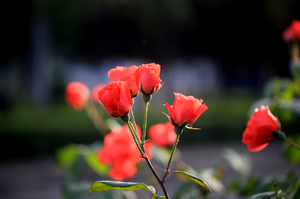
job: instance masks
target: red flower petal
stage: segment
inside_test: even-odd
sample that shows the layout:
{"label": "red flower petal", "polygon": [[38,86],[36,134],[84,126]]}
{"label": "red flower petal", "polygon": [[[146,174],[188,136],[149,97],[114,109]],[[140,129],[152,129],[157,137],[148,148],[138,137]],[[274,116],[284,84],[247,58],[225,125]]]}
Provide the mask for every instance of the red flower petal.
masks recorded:
{"label": "red flower petal", "polygon": [[183,95],[180,93],[174,93],[175,97],[175,100],[173,106],[171,106],[167,103],[168,104],[163,105],[168,108],[169,116],[170,121],[173,125],[182,127],[186,125],[192,125],[201,114],[209,108],[204,104],[202,104],[203,100],[202,99],[198,99],[192,96],[187,96]]}
{"label": "red flower petal", "polygon": [[162,80],[160,78],[160,65],[153,63],[149,63],[151,64],[142,64],[136,71],[135,77],[136,79],[136,84],[139,90],[143,93],[148,95],[156,93],[159,89],[160,89]]}
{"label": "red flower petal", "polygon": [[242,142],[246,144],[250,152],[251,151],[259,151],[266,147],[269,142],[274,139],[274,135],[271,133],[279,131],[278,130],[278,121],[276,117],[271,113],[268,106],[261,106],[260,109],[255,109],[255,111],[251,117],[247,124],[247,127],[244,132]]}
{"label": "red flower petal", "polygon": [[102,103],[107,112],[112,116],[119,117],[121,117],[127,114],[132,105],[132,101],[131,94],[130,92],[129,87],[126,82],[120,81],[116,81],[118,82],[112,82],[106,85],[100,90],[98,91],[98,95],[99,99]]}

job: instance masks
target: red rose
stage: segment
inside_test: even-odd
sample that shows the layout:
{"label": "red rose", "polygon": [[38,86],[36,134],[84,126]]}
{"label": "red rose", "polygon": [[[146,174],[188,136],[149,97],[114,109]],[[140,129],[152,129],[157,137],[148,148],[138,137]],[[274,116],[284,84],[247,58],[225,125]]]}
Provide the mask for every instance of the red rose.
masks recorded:
{"label": "red rose", "polygon": [[162,80],[160,78],[160,67],[162,67],[158,64],[152,63],[148,64],[142,64],[136,71],[135,76],[136,80],[136,84],[139,90],[144,94],[150,95],[151,94],[155,93],[160,89]]}
{"label": "red rose", "polygon": [[205,111],[209,108],[204,104],[202,104],[203,100],[201,99],[196,99],[195,97],[182,95],[181,93],[174,93],[175,97],[175,100],[173,106],[170,106],[167,102],[164,106],[168,108],[169,115],[169,119],[172,124],[176,126],[183,127],[187,125],[189,126],[193,124],[198,117]]}
{"label": "red rose", "polygon": [[[108,134],[104,138],[104,147],[97,152],[97,157],[101,163],[105,164],[112,165],[112,166],[109,172],[109,176],[115,180],[122,180],[125,178],[132,178],[137,171],[136,164],[137,163],[144,160],[143,158],[139,156],[140,153],[133,139],[127,124],[122,127],[114,129]],[[151,151],[152,143],[145,143],[145,149],[148,156],[150,159],[152,156]],[[141,129],[137,126],[139,137],[141,134]]]}
{"label": "red rose", "polygon": [[111,69],[108,73],[109,78],[110,76],[110,82],[119,81],[126,81],[130,88],[130,90],[132,97],[136,97],[138,94],[138,87],[136,86],[135,73],[137,66],[135,65],[133,65],[128,68],[120,66],[115,67],[117,68]]}
{"label": "red rose", "polygon": [[284,40],[288,42],[288,41],[292,41],[297,40],[295,41],[300,41],[300,21],[294,20],[292,22],[283,33],[283,36]]}
{"label": "red rose", "polygon": [[102,103],[107,112],[112,116],[117,117],[121,117],[126,115],[129,111],[132,105],[132,101],[131,94],[129,87],[126,82],[122,81],[115,81],[117,82],[112,82],[104,86],[103,87],[102,89],[98,91],[98,97],[99,99]]}
{"label": "red rose", "polygon": [[165,122],[167,123],[156,124],[151,126],[148,131],[148,135],[151,141],[152,141],[158,146],[163,147],[167,147],[171,145],[175,142],[176,138],[176,134],[174,131],[174,126],[169,122]]}
{"label": "red rose", "polygon": [[247,127],[244,132],[242,142],[246,144],[250,152],[251,151],[259,151],[266,147],[270,141],[274,139],[274,134],[273,136],[272,132],[277,132],[278,130],[278,120],[270,111],[268,106],[266,106],[266,107],[262,105],[259,110],[256,108],[253,114],[247,124]]}
{"label": "red rose", "polygon": [[103,84],[99,84],[97,85],[92,89],[91,96],[92,101],[95,103],[101,104],[101,102],[98,97],[98,91],[102,89],[104,85]]}
{"label": "red rose", "polygon": [[90,92],[86,85],[80,82],[72,82],[67,85],[66,90],[65,96],[67,104],[77,110],[80,111],[84,106],[89,97]]}

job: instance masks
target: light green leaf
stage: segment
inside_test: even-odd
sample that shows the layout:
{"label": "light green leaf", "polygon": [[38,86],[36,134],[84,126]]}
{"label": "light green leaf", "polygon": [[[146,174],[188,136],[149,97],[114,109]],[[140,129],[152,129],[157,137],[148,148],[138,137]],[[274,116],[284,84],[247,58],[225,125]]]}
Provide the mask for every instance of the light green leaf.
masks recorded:
{"label": "light green leaf", "polygon": [[252,163],[251,160],[250,155],[249,157],[248,153],[242,153],[238,151],[228,148],[227,148],[223,150],[220,155],[221,160],[225,160],[234,170],[242,175],[246,175],[250,173]]}
{"label": "light green leaf", "polygon": [[253,195],[247,199],[270,199],[275,193],[275,191],[270,191],[272,192],[266,192],[260,193]]}
{"label": "light green leaf", "polygon": [[57,167],[66,167],[66,168],[73,164],[77,157],[78,157],[79,153],[77,145],[73,144],[70,144],[66,146],[61,148],[56,151],[56,155],[55,159],[56,159],[55,163]]}
{"label": "light green leaf", "polygon": [[211,191],[207,184],[201,179],[198,177],[186,172],[180,171],[175,171],[171,173],[185,174],[183,175],[185,175],[195,182],[201,186],[205,187],[211,194]]}
{"label": "light green leaf", "polygon": [[115,181],[98,181],[93,183],[87,193],[91,192],[96,191],[100,192],[113,190],[116,189],[124,191],[134,191],[138,190],[143,189],[151,193],[151,194],[156,196],[155,192],[156,192],[154,187],[145,185],[146,184],[140,183],[127,182]]}
{"label": "light green leaf", "polygon": [[103,164],[98,160],[96,156],[96,152],[90,151],[84,154],[84,158],[86,162],[97,174],[102,175],[102,176],[107,174],[109,167],[109,166]]}

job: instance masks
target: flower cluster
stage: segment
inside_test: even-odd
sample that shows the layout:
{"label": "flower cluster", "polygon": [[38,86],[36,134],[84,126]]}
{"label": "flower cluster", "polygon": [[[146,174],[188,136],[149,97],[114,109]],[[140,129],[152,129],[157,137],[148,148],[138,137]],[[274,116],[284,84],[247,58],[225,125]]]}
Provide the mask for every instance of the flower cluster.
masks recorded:
{"label": "flower cluster", "polygon": [[[152,157],[148,150],[153,142],[158,146],[163,147],[171,146],[176,141],[176,135],[174,131],[174,126],[181,128],[192,125],[195,121],[207,108],[202,99],[197,99],[192,96],[185,96],[179,93],[175,93],[175,101],[172,107],[168,103],[165,105],[168,109],[170,122],[154,125],[149,128],[148,136],[152,142],[146,142],[140,132],[139,128],[136,129],[138,136],[135,136],[134,129],[128,129],[125,125],[119,129],[115,129],[104,138],[104,148],[98,152],[98,159],[103,163],[113,165],[108,175],[116,180],[120,180],[132,177],[136,172],[135,164],[142,159],[137,155],[140,149],[140,155],[150,158]],[[140,91],[145,98],[159,91],[162,81],[160,77],[161,66],[159,64],[151,63],[149,64],[143,64],[138,67],[134,65],[127,68],[122,66],[111,69],[108,73],[110,79],[110,83],[102,87],[98,92],[98,97],[108,114],[114,117],[125,118],[128,114],[132,107],[133,98],[137,96]],[[130,138],[130,130],[132,130],[131,134],[134,135]],[[127,125],[132,125],[128,123]]]}
{"label": "flower cluster", "polygon": [[138,67],[134,65],[128,68],[120,66],[118,66],[107,73],[110,78],[110,83],[106,85],[100,90],[98,91],[98,95],[99,99],[102,103],[108,113],[112,116],[117,117],[121,117],[127,115],[128,112],[132,105],[132,98],[137,96],[139,91],[147,95],[153,94],[159,90],[161,86],[160,71],[160,65],[152,63],[148,64],[143,64]]}

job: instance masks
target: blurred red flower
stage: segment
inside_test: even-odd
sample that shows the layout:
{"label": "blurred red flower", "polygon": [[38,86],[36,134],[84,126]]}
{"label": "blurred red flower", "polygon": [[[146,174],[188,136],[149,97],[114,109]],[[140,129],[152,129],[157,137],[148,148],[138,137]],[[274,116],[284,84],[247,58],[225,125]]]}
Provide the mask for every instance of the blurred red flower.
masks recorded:
{"label": "blurred red flower", "polygon": [[158,146],[163,147],[167,147],[171,145],[175,142],[176,138],[176,134],[174,131],[174,127],[169,121],[165,123],[156,124],[151,126],[148,131],[148,135],[151,141],[152,141]]}
{"label": "blurred red flower", "polygon": [[136,97],[138,94],[138,87],[136,86],[135,73],[136,69],[137,71],[137,66],[135,65],[133,65],[127,68],[122,66],[117,66],[116,68],[112,69],[108,72],[108,76],[110,77],[110,82],[119,81],[126,81],[130,89],[130,90],[132,97]]}
{"label": "blurred red flower", "polygon": [[164,106],[168,108],[169,115],[169,119],[172,124],[176,126],[183,127],[187,125],[189,126],[192,125],[201,114],[209,108],[204,104],[202,104],[203,100],[202,99],[198,99],[192,96],[186,96],[180,93],[174,93],[175,97],[175,100],[173,106],[170,106],[167,102]]}
{"label": "blurred red flower", "polygon": [[85,104],[89,97],[90,93],[90,92],[86,85],[80,82],[72,82],[67,85],[65,95],[66,101],[68,105],[79,111],[82,110]]}
{"label": "blurred red flower", "polygon": [[112,82],[102,87],[102,89],[98,91],[98,97],[99,99],[102,103],[104,107],[109,114],[114,117],[121,117],[126,115],[129,111],[132,105],[132,101],[131,94],[129,87],[127,83],[123,81],[115,81],[117,82]]}
{"label": "blurred red flower", "polygon": [[136,84],[139,90],[144,94],[150,95],[155,93],[160,89],[162,80],[160,78],[160,70],[161,66],[158,64],[152,63],[148,63],[150,64],[142,64],[142,66],[139,66],[137,70],[136,71],[135,76],[136,80]]}
{"label": "blurred red flower", "polygon": [[[127,124],[122,127],[114,129],[108,134],[104,138],[104,147],[97,152],[97,157],[101,163],[105,164],[112,165],[111,169],[109,171],[109,175],[112,179],[117,180],[122,180],[125,178],[132,178],[135,174],[137,172],[136,163],[145,160],[138,155],[141,155],[134,141]],[[148,142],[144,144],[147,155],[151,159],[152,157],[151,149],[153,144]],[[137,126],[139,136],[141,136],[141,132],[140,127]]]}
{"label": "blurred red flower", "polygon": [[292,22],[286,29],[283,33],[283,37],[285,41],[289,42],[290,41],[300,41],[300,21],[294,20]]}
{"label": "blurred red flower", "polygon": [[278,120],[270,111],[268,106],[266,106],[266,107],[262,105],[259,110],[256,108],[253,114],[247,124],[247,128],[245,130],[243,134],[242,142],[246,144],[250,152],[251,151],[259,151],[266,147],[270,141],[274,139],[274,134],[273,136],[272,132],[277,132],[278,130]]}
{"label": "blurred red flower", "polygon": [[103,84],[99,84],[95,86],[94,86],[92,90],[91,95],[92,102],[96,103],[101,104],[101,102],[98,97],[98,91],[102,89],[104,85]]}

